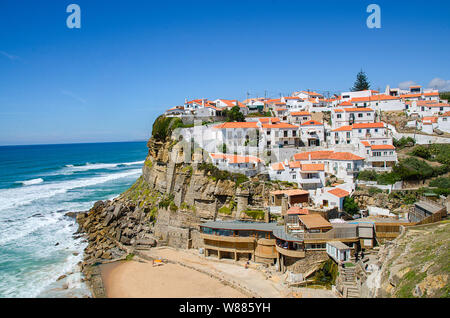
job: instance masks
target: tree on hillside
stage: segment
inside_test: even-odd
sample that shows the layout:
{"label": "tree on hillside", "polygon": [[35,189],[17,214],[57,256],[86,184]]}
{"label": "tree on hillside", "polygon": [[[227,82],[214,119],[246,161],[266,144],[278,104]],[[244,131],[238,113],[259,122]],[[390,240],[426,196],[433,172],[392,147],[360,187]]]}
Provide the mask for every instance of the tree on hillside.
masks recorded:
{"label": "tree on hillside", "polygon": [[357,77],[353,87],[351,90],[352,91],[361,91],[370,89],[370,84],[368,80],[367,76],[363,70],[361,70],[357,75]]}
{"label": "tree on hillside", "polygon": [[230,109],[232,110],[227,110],[227,109],[223,111],[224,116],[226,117],[226,121],[229,122],[243,122],[245,121],[245,117],[241,112],[239,107],[237,106],[235,106]]}
{"label": "tree on hillside", "polygon": [[353,215],[359,212],[360,209],[359,208],[358,204],[354,201],[353,197],[346,197],[344,198],[343,207],[344,211],[352,215]]}

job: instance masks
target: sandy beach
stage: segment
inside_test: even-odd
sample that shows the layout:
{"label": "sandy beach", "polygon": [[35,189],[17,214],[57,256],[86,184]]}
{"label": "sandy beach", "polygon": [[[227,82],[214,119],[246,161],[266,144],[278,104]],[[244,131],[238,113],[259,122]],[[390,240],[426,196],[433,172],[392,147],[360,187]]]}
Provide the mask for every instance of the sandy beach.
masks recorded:
{"label": "sandy beach", "polygon": [[158,266],[153,266],[151,262],[145,261],[136,261],[132,260],[102,265],[102,276],[107,297],[110,298],[127,298],[131,297],[136,298],[202,298],[207,297],[218,298],[241,298],[246,296],[235,289],[229,286],[223,284],[219,281],[207,275],[191,269],[175,264],[165,264]]}
{"label": "sandy beach", "polygon": [[[257,268],[261,265],[252,262],[247,269],[242,262],[235,262],[231,260],[218,260],[213,258],[201,256],[195,250],[179,250],[168,247],[161,247],[142,252],[146,259],[163,259],[171,261],[159,266],[153,266],[151,261],[147,261],[136,257],[130,261],[124,261],[101,265],[101,274],[107,297],[112,298],[126,298],[130,297],[143,298],[238,298],[254,297],[275,298],[281,297],[322,298],[336,297],[330,290],[306,288],[298,288],[294,295],[292,290],[282,283],[284,274],[273,272],[268,276],[261,270]],[[225,285],[222,280],[229,283]]]}

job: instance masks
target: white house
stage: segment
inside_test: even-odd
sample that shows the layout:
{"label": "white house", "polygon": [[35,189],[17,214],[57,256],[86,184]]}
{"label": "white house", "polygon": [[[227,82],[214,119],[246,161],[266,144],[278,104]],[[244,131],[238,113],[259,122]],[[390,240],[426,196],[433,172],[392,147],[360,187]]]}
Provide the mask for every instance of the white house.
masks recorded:
{"label": "white house", "polygon": [[357,123],[352,125],[344,126],[334,129],[331,131],[329,140],[330,144],[358,144],[362,140],[369,140],[373,144],[392,144],[392,134],[385,125],[384,123],[380,122],[372,123]]}
{"label": "white house", "polygon": [[363,151],[361,153],[365,158],[365,165],[364,169],[372,169],[378,171],[390,171],[394,165],[398,162],[397,155],[395,151],[395,147],[391,144],[371,144],[367,141],[361,141]]}
{"label": "white house", "polygon": [[410,115],[415,114],[421,117],[425,117],[436,116],[447,112],[450,111],[450,104],[448,103],[440,103],[433,101],[413,101],[409,103],[409,105],[408,110],[407,110]]}
{"label": "white house", "polygon": [[271,180],[275,180],[286,181],[290,182],[297,183],[300,188],[309,190],[324,187],[325,183],[325,177],[324,164],[303,164],[298,161],[292,161],[288,162],[287,160],[284,162],[279,162],[271,165],[269,169],[269,176]]}
{"label": "white house", "polygon": [[254,156],[244,156],[231,154],[215,153],[210,153],[210,157],[212,161],[212,163],[220,169],[232,172],[236,172],[244,174],[250,176],[252,176],[263,170],[265,168],[263,160]]}
{"label": "white house", "polygon": [[324,187],[326,188],[316,190],[314,193],[309,196],[313,199],[315,205],[324,208],[337,208],[339,211],[343,211],[343,206],[344,198],[350,195],[350,192],[344,189],[337,187]]}
{"label": "white house", "polygon": [[318,122],[313,120],[309,120],[304,122],[300,125],[301,137],[302,142],[307,146],[318,146],[322,145],[325,139],[325,132],[323,123]]}
{"label": "white house", "polygon": [[342,179],[347,182],[353,181],[353,178],[356,173],[361,170],[364,164],[364,157],[358,156],[349,152],[337,152],[330,150],[320,150],[318,151],[313,151],[298,153],[294,155],[294,161],[299,161],[302,163],[310,163],[314,164],[319,163],[324,163],[324,172],[330,175],[334,175],[338,178]]}
{"label": "white house", "polygon": [[450,111],[447,112],[443,114],[438,117],[438,129],[444,132],[450,133]]}
{"label": "white house", "polygon": [[355,123],[373,123],[375,120],[375,112],[373,109],[365,107],[360,107],[354,108],[346,107],[344,108],[333,108],[331,112],[331,116],[332,126],[333,129],[354,124]]}
{"label": "white house", "polygon": [[281,122],[277,122],[269,121],[269,122],[261,124],[262,138],[263,142],[268,148],[275,147],[295,147],[299,146],[300,142],[299,130],[299,126]]}
{"label": "white house", "polygon": [[254,122],[226,122],[212,127],[215,131],[215,139],[224,143],[228,145],[237,146],[243,146],[247,145],[250,141],[256,141],[261,124],[258,120]]}

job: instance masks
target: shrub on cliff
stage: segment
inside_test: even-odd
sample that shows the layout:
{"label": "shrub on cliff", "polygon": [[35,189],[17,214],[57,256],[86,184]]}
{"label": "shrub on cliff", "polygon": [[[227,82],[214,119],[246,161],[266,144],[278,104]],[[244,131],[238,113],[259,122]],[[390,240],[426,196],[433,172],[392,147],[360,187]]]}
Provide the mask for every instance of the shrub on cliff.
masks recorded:
{"label": "shrub on cliff", "polygon": [[155,121],[152,128],[152,137],[159,141],[164,141],[171,136],[172,132],[177,128],[184,128],[193,127],[193,125],[188,125],[184,124],[180,118],[174,117],[165,117],[164,115],[160,115]]}

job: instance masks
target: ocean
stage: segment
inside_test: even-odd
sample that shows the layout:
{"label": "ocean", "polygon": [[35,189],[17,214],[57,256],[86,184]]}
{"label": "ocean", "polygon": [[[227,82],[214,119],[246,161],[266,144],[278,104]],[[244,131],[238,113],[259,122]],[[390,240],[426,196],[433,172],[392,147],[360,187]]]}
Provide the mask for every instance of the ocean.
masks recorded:
{"label": "ocean", "polygon": [[[143,163],[147,154],[146,142],[121,142],[119,143],[100,143],[53,145],[13,146],[0,147],[0,297],[85,297],[90,295],[86,285],[82,282],[77,263],[83,260],[83,249],[88,245],[83,238],[73,238],[78,226],[75,219],[64,215],[70,211],[86,211],[98,200],[112,199],[130,187],[140,175]],[[62,275],[68,275],[64,280],[56,281]]]}

